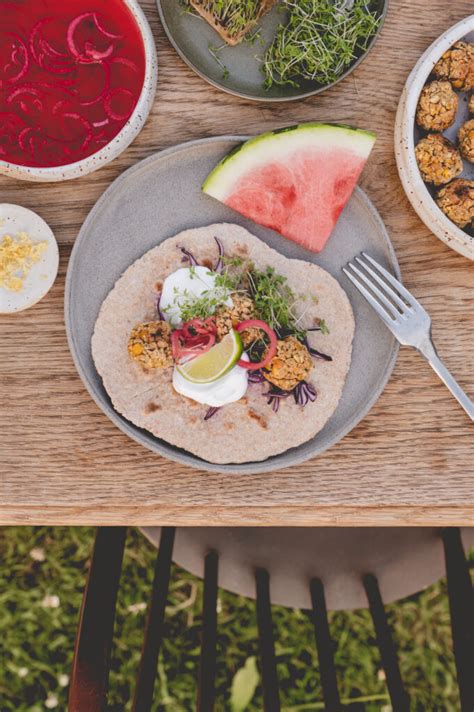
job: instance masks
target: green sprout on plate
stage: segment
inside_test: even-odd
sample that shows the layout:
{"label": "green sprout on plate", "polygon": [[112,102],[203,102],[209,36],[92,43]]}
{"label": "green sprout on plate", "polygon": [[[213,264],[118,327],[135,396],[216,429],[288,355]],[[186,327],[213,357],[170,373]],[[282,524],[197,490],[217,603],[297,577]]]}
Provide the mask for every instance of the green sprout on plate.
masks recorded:
{"label": "green sprout on plate", "polygon": [[299,87],[301,80],[313,81],[323,85],[334,83],[344,72],[368,47],[380,24],[380,15],[375,9],[371,10],[373,4],[368,0],[356,0],[351,4],[344,0],[283,0],[283,5],[289,11],[288,22],[280,25],[273,41],[265,55],[262,69],[265,75],[265,85],[267,89],[275,85],[290,85]]}

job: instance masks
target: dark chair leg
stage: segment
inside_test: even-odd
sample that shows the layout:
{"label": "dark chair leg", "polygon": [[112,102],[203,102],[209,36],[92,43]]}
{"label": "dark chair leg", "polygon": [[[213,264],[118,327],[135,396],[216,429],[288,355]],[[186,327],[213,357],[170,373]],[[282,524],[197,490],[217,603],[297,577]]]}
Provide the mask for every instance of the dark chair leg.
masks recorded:
{"label": "dark chair leg", "polygon": [[388,689],[393,707],[396,712],[409,712],[409,700],[404,688],[398,664],[397,656],[386,614],[383,604],[377,580],[375,576],[369,574],[363,577],[363,581],[367,596],[370,610],[374,624],[377,642],[380,651],[382,663],[385,672]]}
{"label": "dark chair leg", "polygon": [[132,708],[133,712],[148,712],[151,708],[157,671],[158,658],[164,631],[164,625],[165,611],[168,595],[173,546],[174,545],[175,529],[171,527],[166,527],[162,529],[158,554],[156,559],[152,593],[148,613],[137,681]]}
{"label": "dark chair leg", "polygon": [[104,527],[97,530],[90,568],[83,598],[73,660],[69,697],[69,712],[101,712],[105,710],[116,603],[123,557],[126,533],[126,527]]}
{"label": "dark chair leg", "polygon": [[474,708],[474,593],[469,570],[463,547],[459,528],[449,528],[444,530],[442,535],[445,555],[450,613],[454,653],[459,687],[462,712],[473,712]]}
{"label": "dark chair leg", "polygon": [[197,708],[198,712],[213,712],[215,695],[216,657],[217,637],[217,604],[218,582],[218,554],[213,550],[207,554],[205,560],[204,588],[203,619],[202,641],[200,663]]}
{"label": "dark chair leg", "polygon": [[315,628],[316,644],[318,653],[319,665],[325,708],[327,712],[340,712],[341,708],[341,704],[338,689],[333,653],[333,643],[329,629],[325,596],[323,582],[316,578],[311,580],[310,588],[312,603],[312,620]]}
{"label": "dark chair leg", "polygon": [[256,600],[257,620],[259,635],[259,640],[261,659],[262,681],[264,704],[264,712],[280,712],[280,705],[278,683],[274,645],[274,641],[271,610],[269,579],[269,575],[267,571],[259,568],[256,572]]}

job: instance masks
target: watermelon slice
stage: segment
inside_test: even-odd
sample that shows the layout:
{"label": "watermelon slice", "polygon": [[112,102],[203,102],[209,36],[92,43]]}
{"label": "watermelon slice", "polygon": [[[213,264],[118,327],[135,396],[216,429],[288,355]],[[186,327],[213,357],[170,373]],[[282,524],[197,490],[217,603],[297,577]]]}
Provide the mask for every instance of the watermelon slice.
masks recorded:
{"label": "watermelon slice", "polygon": [[371,132],[337,124],[307,123],[266,133],[244,142],[223,159],[209,175],[202,186],[203,191],[252,220],[271,229],[313,251],[318,252],[323,248],[355,186],[375,141],[375,135]]}

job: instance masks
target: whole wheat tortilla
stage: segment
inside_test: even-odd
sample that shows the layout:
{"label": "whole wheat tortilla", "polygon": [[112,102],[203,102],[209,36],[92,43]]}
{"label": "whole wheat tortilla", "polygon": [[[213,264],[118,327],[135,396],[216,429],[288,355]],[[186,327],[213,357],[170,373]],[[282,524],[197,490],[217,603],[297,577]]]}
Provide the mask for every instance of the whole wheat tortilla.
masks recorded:
{"label": "whole wheat tortilla", "polygon": [[[286,258],[241,227],[233,224],[217,224],[188,230],[166,240],[139,259],[124,272],[102,304],[92,339],[92,352],[95,364],[115,409],[134,424],[149,431],[157,437],[213,463],[236,463],[260,461],[299,445],[315,436],[324,426],[339,402],[350,362],[354,325],[352,309],[344,291],[333,277],[320,267],[304,261]],[[274,413],[262,394],[268,390],[269,383],[250,385],[243,399],[222,408],[209,420],[202,419],[209,408],[179,394],[172,388],[172,368],[147,371],[129,357],[127,345],[130,332],[138,322],[155,320],[157,295],[165,278],[183,265],[181,247],[190,250],[201,264],[213,265],[218,257],[214,236],[223,242],[226,255],[247,257],[260,269],[270,266],[285,277],[295,294],[307,296],[297,304],[302,316],[302,326],[312,326],[316,317],[324,319],[329,329],[329,334],[309,333],[309,342],[317,349],[332,356],[331,363],[315,359],[315,366],[308,379],[317,389],[317,399],[303,408],[295,403],[292,395],[282,402],[278,413]]]}

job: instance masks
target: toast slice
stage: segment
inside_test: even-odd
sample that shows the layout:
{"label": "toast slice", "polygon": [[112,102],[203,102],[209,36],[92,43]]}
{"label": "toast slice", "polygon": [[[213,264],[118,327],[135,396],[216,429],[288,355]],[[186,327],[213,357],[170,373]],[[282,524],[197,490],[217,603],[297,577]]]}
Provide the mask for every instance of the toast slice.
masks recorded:
{"label": "toast slice", "polygon": [[236,22],[236,17],[239,12],[239,6],[245,4],[238,0],[227,0],[227,8],[219,13],[213,10],[215,0],[189,0],[190,4],[199,14],[204,19],[213,27],[227,44],[234,46],[241,42],[247,33],[254,28],[260,18],[273,7],[277,0],[255,0],[255,9],[253,13],[246,10],[246,16],[239,15]]}

